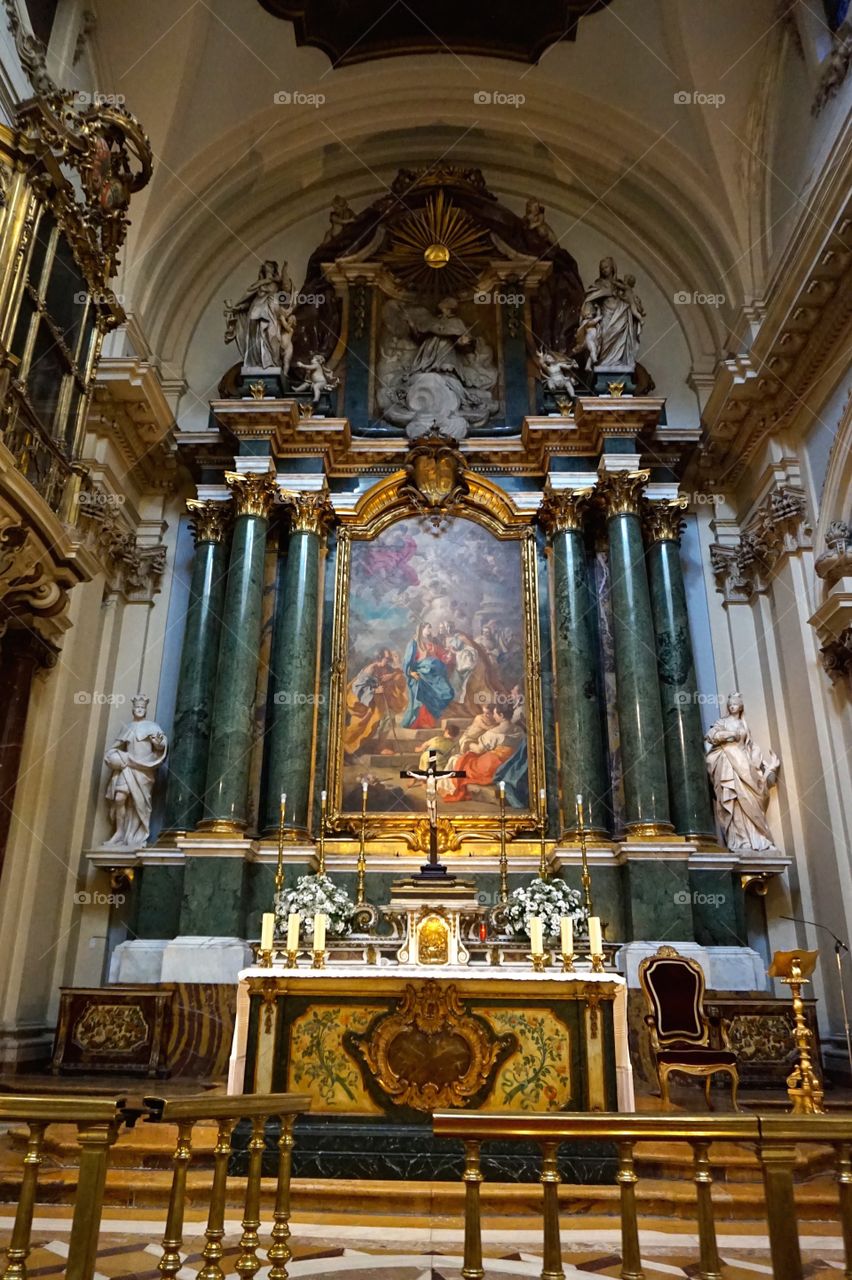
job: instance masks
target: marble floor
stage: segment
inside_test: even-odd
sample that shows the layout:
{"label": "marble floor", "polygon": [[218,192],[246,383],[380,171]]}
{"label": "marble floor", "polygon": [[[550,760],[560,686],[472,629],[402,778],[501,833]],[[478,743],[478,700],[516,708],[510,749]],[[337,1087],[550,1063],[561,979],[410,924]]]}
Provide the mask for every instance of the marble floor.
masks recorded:
{"label": "marble floor", "polygon": [[[291,1278],[345,1277],[352,1280],[460,1280],[462,1235],[459,1222],[448,1220],[372,1218],[360,1221],[341,1215],[321,1215],[324,1221],[293,1219],[293,1259],[288,1268]],[[162,1218],[126,1210],[105,1213],[96,1274],[103,1280],[159,1280],[157,1267]],[[541,1268],[539,1225],[532,1219],[486,1219],[483,1234],[486,1280],[505,1280],[517,1276],[539,1277]],[[563,1261],[567,1278],[594,1273],[614,1277],[620,1274],[619,1233],[615,1219],[565,1216],[562,1223]],[[647,1280],[693,1279],[697,1271],[697,1240],[686,1223],[674,1220],[643,1221],[642,1251]],[[764,1227],[757,1224],[725,1222],[718,1225],[718,1240],[725,1280],[752,1280],[772,1275]],[[43,1206],[34,1223],[34,1248],[27,1267],[30,1280],[61,1280],[70,1224],[68,1213],[57,1207]],[[843,1270],[843,1252],[839,1226],[833,1223],[803,1225],[801,1242],[807,1280],[835,1279]],[[202,1267],[203,1223],[196,1214],[187,1220],[184,1241],[185,1259],[177,1280],[192,1280]],[[231,1277],[238,1253],[239,1223],[235,1218],[228,1219],[223,1271]],[[12,1223],[10,1206],[0,1206],[0,1247],[6,1244]],[[269,1268],[263,1267],[257,1276],[266,1280]]]}

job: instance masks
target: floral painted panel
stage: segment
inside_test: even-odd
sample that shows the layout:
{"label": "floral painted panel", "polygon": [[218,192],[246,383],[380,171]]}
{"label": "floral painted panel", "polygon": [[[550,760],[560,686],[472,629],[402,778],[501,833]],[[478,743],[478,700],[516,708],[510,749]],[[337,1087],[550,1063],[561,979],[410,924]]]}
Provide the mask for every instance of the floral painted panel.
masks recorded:
{"label": "floral painted panel", "polygon": [[336,1112],[381,1113],[381,1108],[374,1103],[365,1089],[359,1068],[343,1047],[342,1038],[347,1031],[363,1033],[383,1007],[316,1005],[294,1020],[290,1029],[287,1090],[309,1094],[313,1100],[312,1112]]}
{"label": "floral painted panel", "polygon": [[561,1110],[569,1106],[572,1094],[570,1033],[565,1024],[550,1010],[491,1008],[477,1008],[475,1013],[487,1020],[497,1034],[514,1033],[519,1043],[519,1049],[507,1059],[499,1071],[489,1096],[482,1105],[484,1110],[511,1109],[537,1111]]}

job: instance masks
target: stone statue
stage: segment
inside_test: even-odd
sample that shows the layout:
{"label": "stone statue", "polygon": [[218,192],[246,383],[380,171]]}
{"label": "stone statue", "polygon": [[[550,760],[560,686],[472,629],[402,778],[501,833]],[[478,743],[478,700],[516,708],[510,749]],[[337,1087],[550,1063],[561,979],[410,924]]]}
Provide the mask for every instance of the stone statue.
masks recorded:
{"label": "stone statue", "polygon": [[458,300],[449,296],[438,303],[436,313],[425,307],[388,300],[383,310],[383,328],[378,369],[378,407],[385,422],[405,429],[410,440],[434,433],[448,439],[462,440],[471,427],[484,427],[500,406],[492,394],[498,374],[490,344],[483,338],[475,335],[458,312]]}
{"label": "stone statue", "polygon": [[332,206],[329,216],[329,227],[321,243],[324,245],[334,240],[341,233],[345,226],[355,220],[356,215],[345,198],[337,194],[333,199]]}
{"label": "stone statue", "polygon": [[552,353],[541,348],[536,354],[536,361],[539,371],[539,375],[545,392],[555,395],[560,394],[575,398],[576,394],[573,376],[577,368],[577,361],[563,353]]}
{"label": "stone statue", "polygon": [[111,775],[105,792],[115,830],[105,847],[135,850],[145,846],[149,836],[153,789],[157,770],[166,758],[168,746],[166,737],[159,725],[145,717],[149,700],[144,694],[132,698],[132,721],[124,726],[104,758]]}
{"label": "stone statue", "polygon": [[528,230],[550,243],[555,242],[556,238],[554,231],[546,220],[544,206],[535,198],[527,198],[525,210],[524,222]]}
{"label": "stone statue", "polygon": [[705,737],[708,747],[706,761],[714,791],[716,811],[728,850],[768,851],[776,848],[766,820],[770,789],[775,784],[780,766],[780,759],[772,752],[765,756],[752,737],[744,715],[743,699],[739,693],[731,693],[727,700],[727,714],[712,725]]}
{"label": "stone statue", "polygon": [[327,368],[325,357],[317,352],[308,362],[296,361],[298,366],[308,371],[308,376],[302,383],[292,388],[294,392],[311,391],[313,404],[317,405],[324,393],[329,393],[335,390],[339,384],[339,379]]}
{"label": "stone statue", "polygon": [[[592,367],[615,372],[632,372],[636,365],[639,342],[645,318],[645,310],[635,291],[635,276],[619,277],[613,257],[606,257],[599,263],[599,278],[587,289],[579,326],[583,333],[579,338],[580,348],[586,348]],[[590,325],[593,336],[589,340]]]}
{"label": "stone statue", "polygon": [[280,269],[276,260],[267,260],[262,264],[258,277],[236,303],[225,301],[226,330],[224,339],[226,343],[235,342],[242,357],[244,373],[287,373],[292,356],[292,339],[295,328],[293,313],[295,309],[294,287],[285,261]]}

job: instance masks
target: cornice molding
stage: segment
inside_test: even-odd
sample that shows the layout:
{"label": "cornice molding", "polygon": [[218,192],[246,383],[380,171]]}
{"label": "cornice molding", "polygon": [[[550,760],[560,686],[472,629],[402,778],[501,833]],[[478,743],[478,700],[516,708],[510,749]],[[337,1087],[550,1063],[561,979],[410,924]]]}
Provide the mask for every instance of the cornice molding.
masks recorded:
{"label": "cornice molding", "polygon": [[718,591],[724,596],[724,604],[750,603],[755,595],[767,590],[773,573],[781,559],[811,547],[811,527],[807,519],[807,503],[804,491],[800,487],[781,482],[772,487],[748,520],[737,539],[727,543],[712,543],[709,549],[712,567]]}

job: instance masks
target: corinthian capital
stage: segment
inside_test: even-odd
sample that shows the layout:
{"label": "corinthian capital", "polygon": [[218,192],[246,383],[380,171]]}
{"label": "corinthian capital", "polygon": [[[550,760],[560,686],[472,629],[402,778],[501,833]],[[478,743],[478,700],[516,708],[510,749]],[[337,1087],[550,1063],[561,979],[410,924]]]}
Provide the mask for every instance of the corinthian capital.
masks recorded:
{"label": "corinthian capital", "polygon": [[627,514],[639,514],[641,510],[643,491],[650,477],[649,469],[635,472],[619,471],[604,471],[599,477],[595,490],[596,495],[601,502],[607,518]]}
{"label": "corinthian capital", "polygon": [[290,514],[291,524],[291,531],[320,534],[332,524],[334,517],[333,508],[326,492],[294,492],[286,491],[281,495]]}
{"label": "corinthian capital", "polygon": [[652,543],[667,541],[673,541],[679,544],[682,531],[687,525],[682,515],[688,505],[688,499],[684,496],[668,501],[650,501],[645,503],[642,512],[644,529],[648,541]]}
{"label": "corinthian capital", "polygon": [[276,476],[271,472],[260,472],[238,473],[229,471],[225,473],[225,480],[233,495],[236,516],[246,515],[267,518],[278,494]]}
{"label": "corinthian capital", "polygon": [[187,510],[191,513],[190,526],[196,547],[202,543],[220,543],[224,541],[227,526],[230,520],[230,503],[223,501],[189,499],[187,503]]}
{"label": "corinthian capital", "polygon": [[539,521],[551,537],[556,533],[569,530],[583,530],[589,509],[593,489],[575,490],[554,490],[548,487],[538,512]]}

